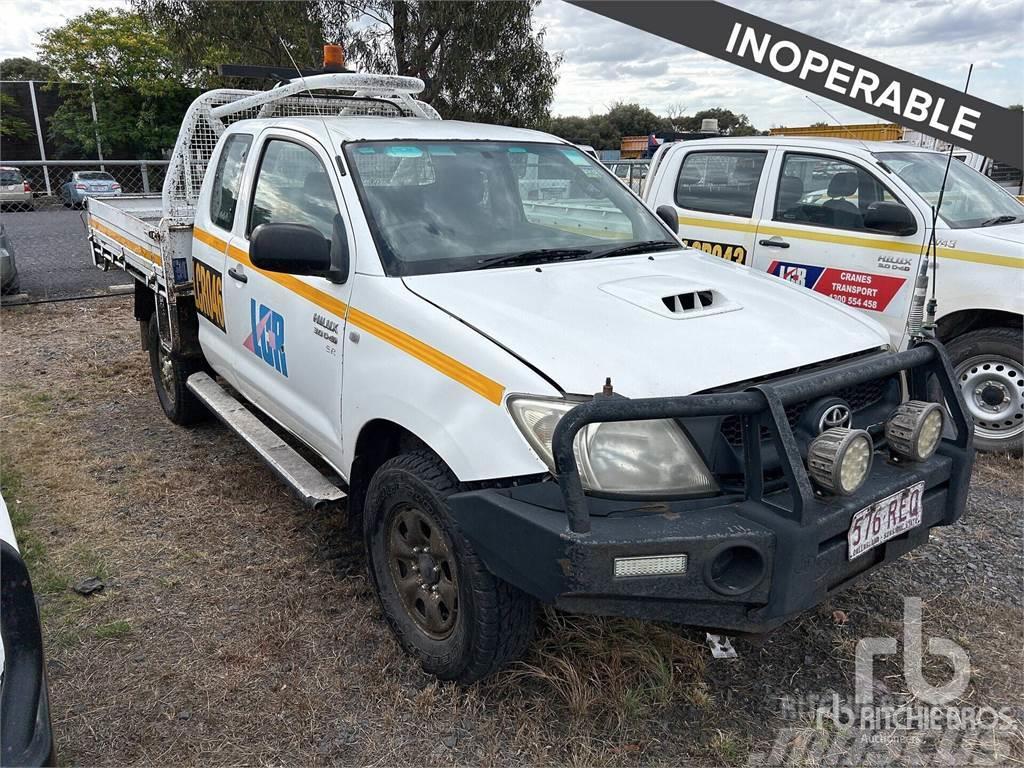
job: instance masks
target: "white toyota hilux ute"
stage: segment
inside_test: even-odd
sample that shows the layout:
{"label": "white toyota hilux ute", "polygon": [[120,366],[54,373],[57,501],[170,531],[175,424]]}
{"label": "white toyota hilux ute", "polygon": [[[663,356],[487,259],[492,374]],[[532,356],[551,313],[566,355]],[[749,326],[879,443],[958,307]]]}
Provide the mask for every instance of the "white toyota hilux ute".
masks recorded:
{"label": "white toyota hilux ute", "polygon": [[264,92],[216,91],[200,96],[185,119],[161,198],[89,200],[89,233],[96,265],[122,267],[137,278],[135,305],[161,406],[174,423],[187,424],[212,411],[250,443],[300,498],[313,505],[344,503],[350,525],[365,538],[370,574],[385,616],[406,649],[433,675],[468,683],[524,653],[538,600],[570,611],[637,616],[726,630],[767,631],[927,540],[932,527],[954,523],[963,511],[972,457],[970,429],[942,347],[928,339],[896,354],[878,323],[831,300],[680,245],[673,229],[582,150],[552,136],[527,130],[443,120],[414,98],[423,84],[411,78],[325,73]]}
{"label": "white toyota hilux ute", "polygon": [[[654,158],[643,197],[654,208],[666,205],[676,210],[683,243],[781,278],[864,311],[884,325],[896,349],[906,348],[916,279],[932,233],[932,207],[937,206],[949,156],[910,144],[818,138],[768,136],[712,139],[663,145]],[[951,162],[936,226],[935,295],[937,299],[937,337],[946,345],[974,427],[978,448],[1020,453],[1024,440],[1024,204],[993,181],[955,159]]]}

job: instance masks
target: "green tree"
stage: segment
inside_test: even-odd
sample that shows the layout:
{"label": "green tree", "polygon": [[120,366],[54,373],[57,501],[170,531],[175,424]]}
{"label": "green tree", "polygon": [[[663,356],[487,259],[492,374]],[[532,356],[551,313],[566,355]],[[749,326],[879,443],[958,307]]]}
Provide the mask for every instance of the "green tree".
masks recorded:
{"label": "green tree", "polygon": [[[179,63],[169,42],[151,22],[138,13],[95,9],[69,20],[62,26],[44,31],[39,46],[40,62],[51,69],[60,80],[58,87],[63,102],[50,121],[50,131],[72,151],[95,152],[97,131],[107,156],[118,153],[141,157],[154,157],[173,146],[181,116],[193,95],[184,85],[188,74]],[[98,124],[93,123],[90,102],[95,99]]]}
{"label": "green tree", "polygon": [[[337,42],[343,39],[350,12],[345,0],[273,0],[258,2],[224,2],[217,0],[132,0],[134,8],[157,27],[171,44],[177,63],[198,78],[198,84],[206,88],[224,85],[216,73],[217,64],[236,64],[290,66],[292,57],[303,68],[318,68],[322,62],[322,48],[325,42]],[[231,82],[231,86],[262,88],[267,84],[236,81]]]}
{"label": "green tree", "polygon": [[560,58],[543,50],[543,31],[534,30],[533,14],[539,0],[494,3],[481,0],[454,3],[434,0],[368,0],[352,4],[359,18],[373,21],[352,31],[348,48],[364,70],[418,76],[428,84],[422,96],[446,118],[475,120],[521,126],[539,125],[547,116],[557,78],[556,71]]}
{"label": "green tree", "polygon": [[0,80],[14,80],[23,81],[32,80],[45,82],[54,79],[54,74],[50,68],[35,60],[25,57],[12,57],[0,61]]}
{"label": "green tree", "polygon": [[20,112],[21,108],[17,100],[8,94],[0,92],[0,136],[27,142],[34,135],[34,131],[26,121],[14,113]]}

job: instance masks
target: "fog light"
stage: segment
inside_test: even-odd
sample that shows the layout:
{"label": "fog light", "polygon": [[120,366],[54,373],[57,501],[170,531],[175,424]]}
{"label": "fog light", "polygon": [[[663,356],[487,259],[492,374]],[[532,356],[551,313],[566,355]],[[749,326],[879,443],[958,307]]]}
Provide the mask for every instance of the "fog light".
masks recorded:
{"label": "fog light", "polygon": [[944,416],[942,406],[938,403],[910,400],[899,406],[886,422],[885,434],[892,451],[902,458],[912,461],[924,461],[934,453],[938,446],[943,432]]}
{"label": "fog light", "polygon": [[869,473],[873,456],[873,444],[870,436],[865,430],[834,427],[823,432],[812,441],[808,450],[807,466],[810,476],[820,487],[834,494],[849,495],[853,493],[863,484]]}
{"label": "fog light", "polygon": [[671,555],[664,555],[615,558],[614,563],[614,574],[615,578],[646,576],[671,575],[683,574],[687,571],[688,558],[686,554],[675,554]]}

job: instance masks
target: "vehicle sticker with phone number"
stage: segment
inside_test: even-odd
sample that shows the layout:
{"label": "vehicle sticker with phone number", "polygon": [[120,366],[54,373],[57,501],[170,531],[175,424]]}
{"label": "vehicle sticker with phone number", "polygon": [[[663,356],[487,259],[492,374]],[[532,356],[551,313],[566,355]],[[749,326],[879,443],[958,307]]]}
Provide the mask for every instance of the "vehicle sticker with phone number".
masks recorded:
{"label": "vehicle sticker with phone number", "polygon": [[719,243],[700,240],[691,240],[683,238],[681,243],[685,246],[700,250],[710,254],[733,262],[739,264],[745,264],[747,252],[743,246],[734,244]]}
{"label": "vehicle sticker with phone number", "polygon": [[903,277],[862,272],[830,267],[773,261],[768,268],[769,273],[811,289],[854,308],[883,312],[907,280]]}

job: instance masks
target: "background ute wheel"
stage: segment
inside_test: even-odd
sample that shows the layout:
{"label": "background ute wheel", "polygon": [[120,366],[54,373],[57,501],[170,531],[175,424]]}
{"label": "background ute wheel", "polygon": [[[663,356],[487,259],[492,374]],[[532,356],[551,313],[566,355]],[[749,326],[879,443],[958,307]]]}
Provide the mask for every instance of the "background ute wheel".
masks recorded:
{"label": "background ute wheel", "polygon": [[149,320],[148,342],[151,370],[158,399],[165,414],[175,424],[185,426],[197,423],[210,417],[209,411],[186,386],[188,377],[203,368],[202,361],[198,359],[175,359],[165,352],[160,342],[156,313]]}
{"label": "background ute wheel", "polygon": [[967,414],[974,422],[974,444],[979,450],[993,452],[1008,452],[1020,456],[1024,445],[1024,337],[1021,329],[997,327],[975,330],[952,339],[946,347],[967,408]]}
{"label": "background ute wheel", "polygon": [[426,673],[465,684],[484,678],[526,652],[532,631],[534,599],[488,572],[449,517],[446,497],[462,489],[442,460],[428,450],[418,450],[397,456],[381,466],[370,481],[364,511],[364,531],[371,578],[387,621],[404,649],[420,661]]}

